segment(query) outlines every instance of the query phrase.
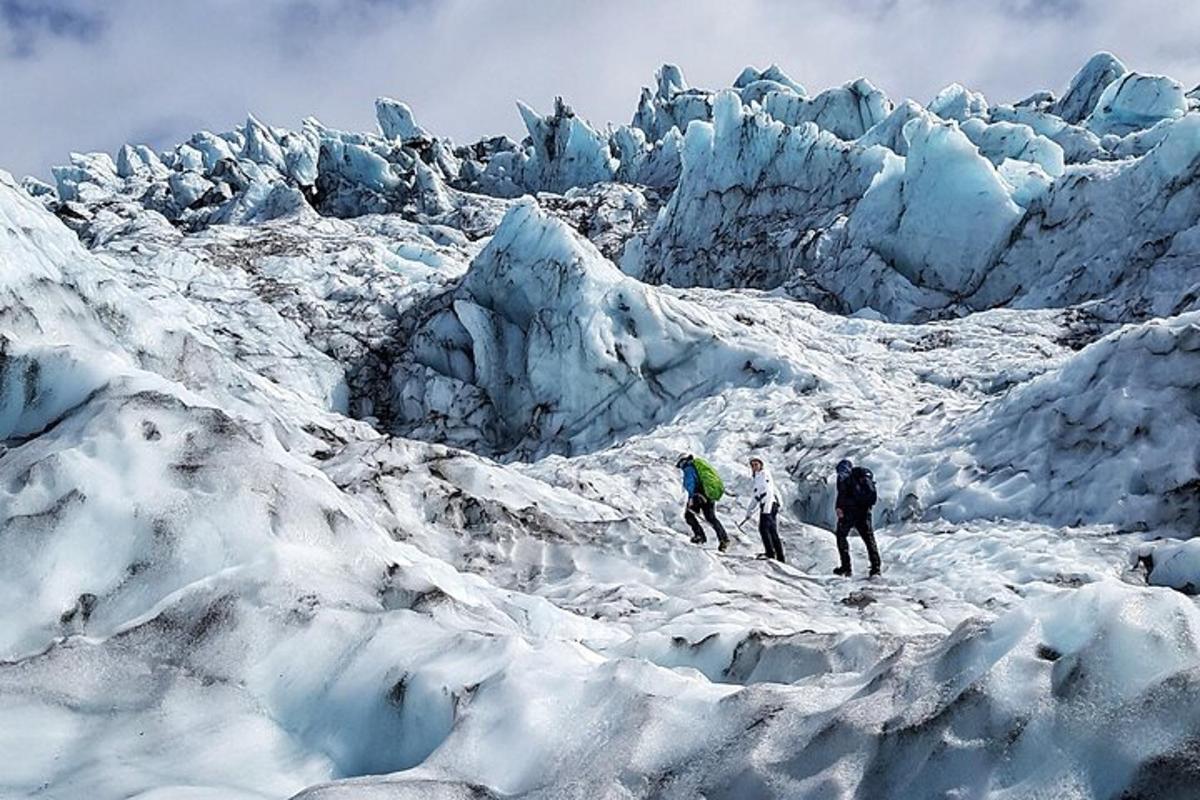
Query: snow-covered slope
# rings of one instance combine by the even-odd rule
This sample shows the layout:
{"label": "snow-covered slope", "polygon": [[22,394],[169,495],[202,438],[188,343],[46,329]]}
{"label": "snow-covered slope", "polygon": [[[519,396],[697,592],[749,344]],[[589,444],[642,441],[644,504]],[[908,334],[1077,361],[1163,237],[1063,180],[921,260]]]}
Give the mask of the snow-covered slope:
{"label": "snow-covered slope", "polygon": [[[548,116],[520,106],[530,138],[457,145],[424,128],[405,103],[380,98],[377,133],[275,128],[253,117],[229,133],[200,132],[166,153],[131,144],[115,154],[74,154],[49,185],[0,175],[0,789],[2,797],[191,798],[1194,798],[1200,733],[1200,560],[1193,545],[1200,513],[1200,111],[1178,84],[1099,53],[1066,86],[1009,105],[953,83],[927,104],[891,100],[865,78],[812,94],[777,66],[745,69],[727,90],[690,87],[678,66],[664,65],[627,126],[596,127],[559,99]],[[835,577],[833,465],[845,457],[874,470],[883,577],[868,580],[854,540],[855,578]],[[727,553],[689,543],[676,458],[702,454],[726,479],[718,513],[735,538]],[[751,453],[770,465],[781,493],[784,563],[761,560],[754,522],[741,527]]]}

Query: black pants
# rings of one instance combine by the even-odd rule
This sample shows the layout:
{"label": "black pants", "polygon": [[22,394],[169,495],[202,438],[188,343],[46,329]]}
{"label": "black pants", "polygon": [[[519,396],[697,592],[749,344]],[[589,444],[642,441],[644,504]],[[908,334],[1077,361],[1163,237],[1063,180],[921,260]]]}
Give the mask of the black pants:
{"label": "black pants", "polygon": [[873,530],[870,510],[860,512],[845,512],[839,521],[835,532],[841,568],[847,571],[851,570],[850,551],[848,537],[851,530],[856,529],[867,549],[870,566],[874,570],[880,569],[881,562]]}
{"label": "black pants", "polygon": [[785,559],[781,542],[779,538],[777,526],[777,517],[779,509],[779,503],[774,503],[769,513],[760,511],[759,520],[759,530],[767,557],[783,563]]}
{"label": "black pants", "polygon": [[696,494],[689,499],[685,515],[685,520],[693,532],[694,539],[700,542],[706,541],[706,536],[695,513],[699,511],[714,530],[719,542],[727,542],[728,538],[725,529],[715,515],[715,504],[703,495]]}

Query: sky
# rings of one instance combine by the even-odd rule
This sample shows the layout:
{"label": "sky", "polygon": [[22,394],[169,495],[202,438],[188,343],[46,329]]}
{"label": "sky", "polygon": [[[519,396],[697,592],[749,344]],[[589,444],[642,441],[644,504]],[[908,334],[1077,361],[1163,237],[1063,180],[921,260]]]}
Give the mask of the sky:
{"label": "sky", "polygon": [[679,64],[690,84],[711,89],[729,85],[744,66],[777,64],[812,93],[864,75],[892,96],[925,102],[954,80],[986,94],[992,102],[1014,101],[1042,88],[1060,92],[1091,53],[1109,49],[1135,71],[1170,74],[1192,89],[1200,80],[1200,3],[1173,0],[716,0],[243,0],[0,0],[0,169],[48,177],[51,164],[65,163],[70,151],[115,150],[128,140],[166,149],[199,129],[228,130],[252,113],[269,124],[291,128],[310,115],[335,128],[374,130],[373,100],[381,94],[408,102],[421,126],[461,143],[497,133],[523,137],[516,99],[547,112],[558,94],[596,125],[629,122],[641,88],[663,61]]}

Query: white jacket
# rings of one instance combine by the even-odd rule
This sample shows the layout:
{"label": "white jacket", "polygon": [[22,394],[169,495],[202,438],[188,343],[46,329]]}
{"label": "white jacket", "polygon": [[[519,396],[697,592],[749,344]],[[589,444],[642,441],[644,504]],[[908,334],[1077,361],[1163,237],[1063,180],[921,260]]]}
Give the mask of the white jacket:
{"label": "white jacket", "polygon": [[747,507],[748,517],[756,508],[762,513],[769,513],[774,505],[781,502],[773,480],[766,466],[761,470],[753,475],[753,492]]}

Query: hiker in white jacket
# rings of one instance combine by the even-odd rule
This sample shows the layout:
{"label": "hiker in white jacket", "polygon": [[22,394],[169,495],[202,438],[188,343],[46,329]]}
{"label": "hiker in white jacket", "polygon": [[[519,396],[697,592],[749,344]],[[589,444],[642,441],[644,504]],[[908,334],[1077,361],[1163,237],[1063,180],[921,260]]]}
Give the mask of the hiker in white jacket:
{"label": "hiker in white jacket", "polygon": [[747,507],[746,520],[757,510],[759,515],[759,530],[765,550],[762,557],[776,560],[783,563],[785,559],[777,528],[777,517],[780,506],[780,499],[773,480],[762,459],[757,456],[752,456],[749,462],[753,479],[753,492]]}

